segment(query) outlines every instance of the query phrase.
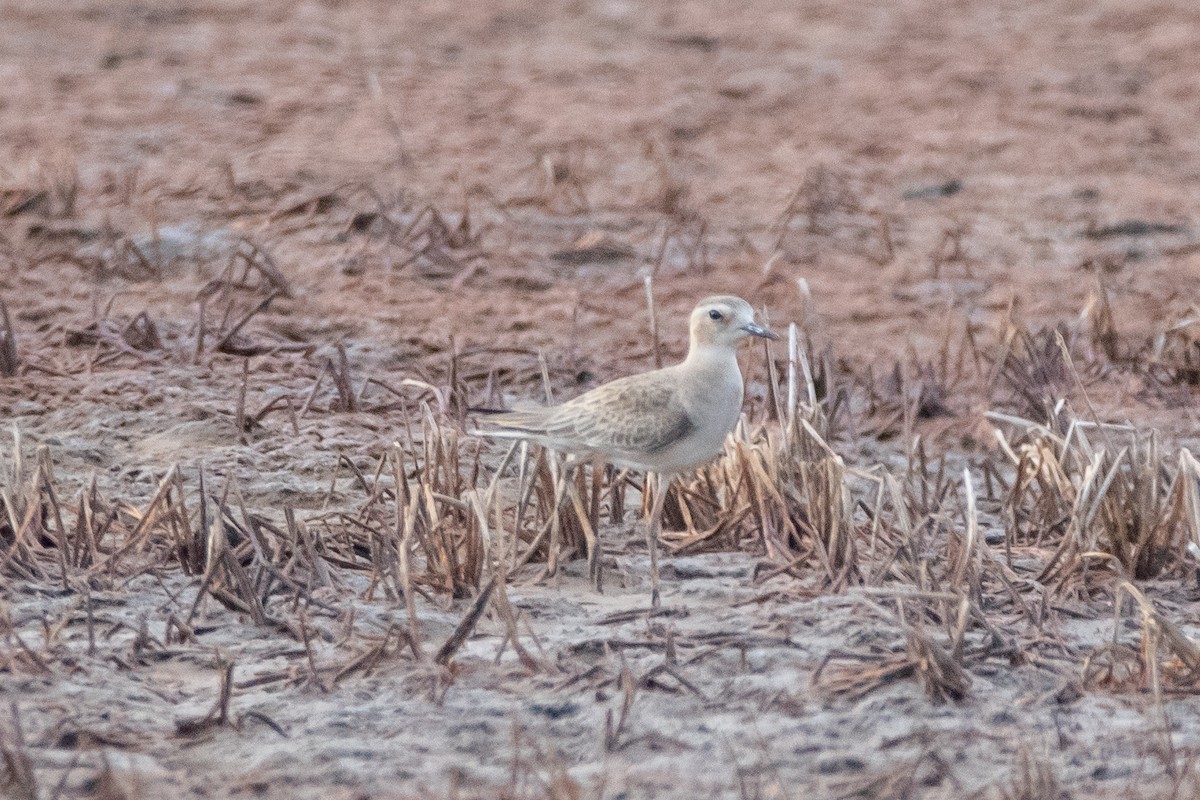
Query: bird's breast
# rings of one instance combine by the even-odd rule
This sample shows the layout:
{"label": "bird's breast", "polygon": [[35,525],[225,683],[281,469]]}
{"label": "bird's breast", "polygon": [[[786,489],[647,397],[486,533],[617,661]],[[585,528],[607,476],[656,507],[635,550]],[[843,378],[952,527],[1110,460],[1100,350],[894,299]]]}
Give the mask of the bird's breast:
{"label": "bird's breast", "polygon": [[733,369],[707,371],[693,375],[685,399],[685,405],[693,427],[686,439],[679,444],[671,458],[683,469],[699,466],[715,458],[720,452],[727,436],[737,423],[741,412],[743,396],[743,387],[740,373],[735,364]]}
{"label": "bird's breast", "polygon": [[707,396],[703,405],[706,425],[704,425],[718,441],[718,448],[723,442],[725,437],[737,423],[741,412],[743,401],[743,387],[740,373],[735,373],[736,381],[726,376],[724,380],[716,381],[707,387]]}

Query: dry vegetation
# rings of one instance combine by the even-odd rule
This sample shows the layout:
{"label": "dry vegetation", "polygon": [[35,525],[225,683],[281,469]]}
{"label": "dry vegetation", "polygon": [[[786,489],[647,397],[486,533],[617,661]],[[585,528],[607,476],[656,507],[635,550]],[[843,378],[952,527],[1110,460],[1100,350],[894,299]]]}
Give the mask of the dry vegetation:
{"label": "dry vegetation", "polygon": [[[1190,143],[1197,16],[1188,5],[1016,8],[1003,26],[984,2],[947,17],[928,2],[795,4],[758,0],[741,16],[698,2],[663,11],[609,3],[489,8],[370,2],[105,4],[76,0],[50,12],[27,3],[0,10],[0,112],[0,419],[7,442],[0,455],[0,794],[31,800],[170,797],[375,798],[859,797],[1054,800],[1088,797],[1194,797],[1200,790],[1200,466],[1195,408],[1200,380],[1200,310],[1190,292],[1200,247],[1187,219],[1199,165]],[[641,474],[566,466],[555,453],[478,438],[475,409],[562,396],[680,355],[679,316],[701,295],[733,289],[755,301],[786,339],[746,349],[747,411],[718,460],[673,484],[664,499],[663,607],[651,609],[641,518],[656,499]]]}
{"label": "dry vegetation", "polygon": [[[750,554],[757,597],[851,593],[895,630],[892,640],[830,650],[811,674],[814,690],[828,699],[855,703],[897,681],[914,681],[932,703],[970,703],[978,665],[1040,665],[1062,681],[1063,704],[1086,692],[1147,696],[1158,721],[1145,732],[1178,792],[1192,770],[1191,748],[1175,745],[1166,699],[1190,695],[1200,679],[1200,645],[1145,593],[1146,584],[1184,587],[1195,582],[1200,536],[1200,463],[1186,447],[1164,447],[1157,433],[1095,419],[1085,375],[1114,370],[1165,380],[1189,380],[1186,368],[1164,373],[1163,341],[1183,328],[1171,322],[1162,337],[1140,345],[1121,339],[1105,316],[1122,359],[1111,360],[1096,324],[1029,331],[1008,320],[990,345],[971,341],[973,376],[945,350],[923,368],[896,364],[885,387],[837,369],[829,352],[814,370],[811,341],[792,324],[784,353],[767,346],[762,418],[744,418],[719,460],[673,486],[667,502],[666,549],[676,556],[729,550]],[[278,683],[328,694],[374,673],[422,675],[434,698],[454,689],[462,649],[484,619],[499,631],[498,657],[511,649],[521,670],[569,687],[582,680],[603,688],[596,665],[581,671],[546,651],[510,597],[510,587],[544,583],[573,560],[589,556],[591,586],[601,589],[614,550],[599,543],[646,511],[640,476],[612,470],[566,472],[555,455],[515,443],[502,455],[472,436],[464,399],[491,389],[459,380],[461,365],[451,362],[443,386],[408,377],[397,388],[375,378],[354,380],[344,348],[320,365],[309,390],[279,395],[261,410],[247,410],[245,370],[235,416],[241,440],[288,434],[260,430],[271,411],[288,412],[292,428],[319,403],[329,414],[362,410],[372,384],[392,398],[369,412],[399,414],[401,438],[366,471],[344,456],[331,465],[358,500],[301,513],[291,506],[249,506],[239,480],[171,465],[142,504],[104,495],[94,477],[72,490],[58,480],[48,447],[27,448],[16,425],[1,496],[0,569],[11,596],[3,617],[5,675],[51,677],[86,662],[128,670],[202,649],[203,633],[234,619],[295,642],[293,663],[236,680],[253,666],[213,651],[220,677],[215,704],[204,714],[175,718],[173,735],[183,741],[257,723],[287,737],[284,726],[259,710],[236,710],[239,691]],[[242,330],[288,283],[257,249],[261,263],[240,253],[196,298],[200,322],[189,332],[163,335],[145,314],[124,323],[105,317],[91,325],[92,369],[111,353],[188,360],[210,348],[247,359],[268,353]],[[916,431],[922,418],[945,413],[935,399],[951,380],[989,393],[995,445],[964,459],[949,452],[932,457]],[[695,659],[750,646],[754,635],[722,637],[684,661],[668,626],[663,662],[638,677],[624,666],[608,680],[624,698],[605,723],[604,749],[621,750],[639,694],[668,685],[705,696],[686,669]],[[19,699],[13,702],[4,753],[7,785],[21,797],[49,797],[69,774],[40,766],[23,731]],[[518,773],[543,770],[534,795],[575,797],[581,789],[567,767],[532,744],[503,793],[526,797]],[[882,430],[900,425],[907,452],[901,468],[863,461],[849,466],[840,452],[863,430]],[[1026,754],[1004,797],[1058,797],[1053,770]],[[1087,647],[1062,631],[1062,617],[1115,617],[1113,638]],[[131,591],[149,598],[134,622],[109,620],[96,609]],[[349,598],[404,610],[386,624],[359,625]],[[605,625],[674,613],[670,601],[661,612],[634,606],[605,619]],[[422,621],[430,609],[460,609],[454,628],[436,631]],[[20,594],[61,598],[54,611],[30,612]],[[44,350],[31,340],[20,374],[44,362]],[[331,655],[318,656],[312,644],[332,639]],[[881,796],[902,796],[894,775]],[[102,759],[98,782],[116,781]],[[1123,636],[1131,611],[1137,637]],[[211,299],[221,312],[204,325]],[[107,741],[99,730],[71,734]],[[1039,421],[1018,415],[1044,409]]]}

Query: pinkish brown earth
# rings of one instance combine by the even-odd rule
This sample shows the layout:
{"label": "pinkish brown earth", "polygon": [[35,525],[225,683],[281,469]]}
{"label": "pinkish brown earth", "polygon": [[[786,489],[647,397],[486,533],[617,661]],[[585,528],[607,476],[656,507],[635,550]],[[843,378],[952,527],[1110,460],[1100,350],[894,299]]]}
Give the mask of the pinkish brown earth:
{"label": "pinkish brown earth", "polygon": [[[369,471],[406,425],[386,388],[366,385],[360,412],[338,411],[326,364],[342,345],[355,391],[372,377],[418,402],[416,380],[449,388],[451,362],[470,402],[538,397],[541,352],[559,396],[653,365],[643,278],[651,273],[665,359],[683,354],[683,316],[699,296],[735,291],[765,310],[776,327],[798,322],[845,376],[876,375],[962,350],[969,335],[992,347],[1005,319],[1085,331],[1089,300],[1106,291],[1123,352],[1139,352],[1197,305],[1200,261],[1200,5],[1179,0],[679,2],[507,2],[11,0],[0,6],[0,297],[11,316],[20,369],[0,381],[0,421],[18,430],[27,467],[44,444],[68,499],[95,475],[101,493],[143,507],[168,467],[236,481],[248,506],[275,518],[287,504],[307,518],[364,501],[339,455]],[[646,553],[631,522],[606,529],[607,591],[593,592],[578,561],[550,580],[519,580],[507,589],[532,666],[505,646],[502,620],[488,613],[447,670],[392,653],[368,675],[329,676],[406,615],[347,574],[326,591],[311,655],[292,637],[206,601],[192,643],[161,647],[168,610],[195,597],[199,580],[165,568],[93,593],[94,644],[78,591],[1,577],[0,721],[6,753],[27,756],[38,798],[414,798],[1056,798],[1193,796],[1192,756],[1200,745],[1200,702],[1186,692],[1169,697],[1164,716],[1145,691],[1079,690],[1083,659],[1112,636],[1112,593],[1034,630],[1010,617],[1030,657],[973,663],[965,701],[936,704],[909,678],[849,701],[813,680],[828,655],[903,647],[891,599],[860,589],[824,592],[817,577],[756,580],[757,553],[722,552],[664,558],[666,615],[647,616]],[[1169,448],[1200,443],[1194,384],[1159,385],[1137,370],[1099,366],[1086,372],[1101,417],[1158,431]],[[227,320],[207,289],[248,240],[267,253],[288,285],[238,333],[251,356],[196,349],[197,331],[225,329],[257,302],[242,298]],[[986,410],[1005,400],[974,375],[919,432],[959,470],[991,452]],[[1159,608],[1190,634],[1200,631],[1195,575],[1146,585]],[[835,442],[848,464],[903,469],[905,444],[867,431]],[[447,637],[471,601],[435,596],[416,605],[427,651]],[[188,735],[176,723],[213,707],[224,662],[234,662],[233,723]],[[750,416],[762,417],[765,372],[759,352],[746,354]],[[303,413],[271,412],[244,438],[236,421],[284,397]],[[160,341],[120,334],[143,311]],[[622,725],[623,673],[640,684]],[[1136,646],[1137,625],[1118,632]]]}

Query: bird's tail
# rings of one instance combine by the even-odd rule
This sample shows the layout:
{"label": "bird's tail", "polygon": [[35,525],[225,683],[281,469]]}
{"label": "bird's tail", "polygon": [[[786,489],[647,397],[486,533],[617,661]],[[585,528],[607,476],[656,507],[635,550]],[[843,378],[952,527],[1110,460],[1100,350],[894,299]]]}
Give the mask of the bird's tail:
{"label": "bird's tail", "polygon": [[498,438],[520,439],[525,438],[536,438],[546,433],[542,409],[534,409],[522,411],[500,411],[489,409],[477,409],[484,415],[472,434]]}

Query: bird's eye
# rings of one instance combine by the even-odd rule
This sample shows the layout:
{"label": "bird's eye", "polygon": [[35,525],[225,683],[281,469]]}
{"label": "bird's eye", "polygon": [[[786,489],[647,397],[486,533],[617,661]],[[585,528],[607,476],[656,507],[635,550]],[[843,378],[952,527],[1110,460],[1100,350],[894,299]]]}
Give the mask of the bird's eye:
{"label": "bird's eye", "polygon": [[717,321],[721,320],[723,317],[722,313],[718,310],[714,309],[710,310],[708,315],[712,320]]}

